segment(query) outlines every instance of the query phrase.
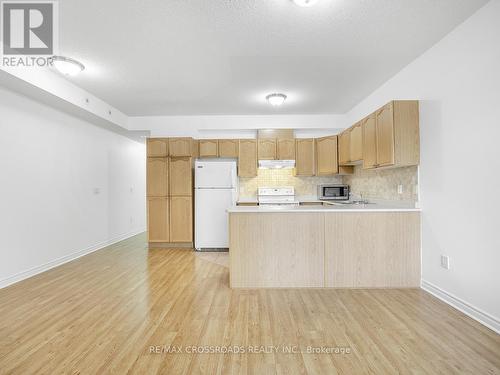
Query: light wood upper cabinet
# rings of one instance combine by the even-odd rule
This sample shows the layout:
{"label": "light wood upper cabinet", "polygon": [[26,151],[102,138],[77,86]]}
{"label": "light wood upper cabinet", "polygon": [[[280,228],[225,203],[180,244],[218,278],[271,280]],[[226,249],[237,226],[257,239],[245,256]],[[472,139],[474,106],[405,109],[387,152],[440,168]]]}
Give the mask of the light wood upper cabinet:
{"label": "light wood upper cabinet", "polygon": [[403,101],[393,101],[393,108],[394,136],[395,151],[394,154],[394,166],[405,166],[418,165],[420,161],[420,147],[419,124],[419,102],[414,100],[405,100]]}
{"label": "light wood upper cabinet", "polygon": [[375,119],[376,117],[377,146],[377,166],[387,166],[395,164],[395,148],[394,129],[393,106],[392,102],[386,105],[376,112]]}
{"label": "light wood upper cabinet", "polygon": [[239,143],[238,140],[228,139],[220,139],[218,142],[219,153],[219,157],[224,158],[237,158],[238,156]]}
{"label": "light wood upper cabinet", "polygon": [[315,143],[313,138],[306,139],[296,139],[296,176],[313,176],[315,173]]}
{"label": "light wood upper cabinet", "polygon": [[338,146],[339,164],[342,165],[349,165],[351,161],[350,144],[350,130],[348,129],[341,133],[338,137]]}
{"label": "light wood upper cabinet", "polygon": [[239,141],[239,147],[238,170],[238,176],[243,177],[253,177],[257,176],[257,141],[254,139],[243,139]]}
{"label": "light wood upper cabinet", "polygon": [[192,156],[193,158],[197,158],[200,157],[199,152],[199,141],[193,139],[192,144]]}
{"label": "light wood upper cabinet", "polygon": [[202,139],[204,140],[199,140],[199,156],[200,158],[209,157],[218,157],[218,141],[216,140],[210,140]]}
{"label": "light wood upper cabinet", "polygon": [[164,138],[148,138],[146,143],[147,149],[147,156],[150,157],[166,157],[168,154],[168,139]]}
{"label": "light wood upper cabinet", "polygon": [[375,115],[373,114],[362,120],[363,148],[363,168],[374,168],[377,164],[377,143],[376,126]]}
{"label": "light wood upper cabinet", "polygon": [[168,158],[147,158],[147,197],[164,197],[168,196]]}
{"label": "light wood upper cabinet", "polygon": [[277,142],[277,159],[280,160],[295,160],[296,156],[295,155],[295,139],[291,138],[286,138],[282,139],[278,139]]}
{"label": "light wood upper cabinet", "polygon": [[169,188],[171,196],[192,196],[192,159],[189,157],[171,157],[169,164],[169,176],[170,188]]}
{"label": "light wood upper cabinet", "polygon": [[384,106],[362,121],[363,147],[363,168],[394,167],[410,166],[419,164],[420,149],[419,136],[419,112],[418,101],[393,101]]}
{"label": "light wood upper cabinet", "polygon": [[337,141],[337,136],[330,136],[316,139],[316,175],[321,176],[338,174]]}
{"label": "light wood upper cabinet", "polygon": [[193,242],[193,222],[192,197],[189,196],[185,197],[170,197],[170,242]]}
{"label": "light wood upper cabinet", "polygon": [[272,160],[276,159],[276,139],[259,139],[258,142],[258,159],[261,160]]}
{"label": "light wood upper cabinet", "polygon": [[343,132],[338,135],[338,144],[339,166],[346,166],[358,164],[363,158],[363,142],[361,122],[359,122]]}
{"label": "light wood upper cabinet", "polygon": [[148,198],[148,207],[147,211],[148,225],[148,242],[170,242],[169,231],[169,198],[164,197],[162,198]]}
{"label": "light wood upper cabinet", "polygon": [[361,123],[357,123],[350,129],[349,136],[350,160],[351,163],[358,162],[363,159],[363,147],[362,130]]}
{"label": "light wood upper cabinet", "polygon": [[192,156],[193,150],[193,139],[185,137],[186,138],[169,138],[169,155],[174,157],[187,156]]}

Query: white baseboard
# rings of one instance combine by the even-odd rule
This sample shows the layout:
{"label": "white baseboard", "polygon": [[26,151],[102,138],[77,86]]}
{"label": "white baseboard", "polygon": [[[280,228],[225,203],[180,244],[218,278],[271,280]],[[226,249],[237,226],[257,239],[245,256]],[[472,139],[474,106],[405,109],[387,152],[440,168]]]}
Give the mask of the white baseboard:
{"label": "white baseboard", "polygon": [[144,232],[146,229],[141,229],[126,233],[86,248],[56,259],[46,263],[18,273],[16,274],[0,280],[0,289],[8,286],[46,271],[96,251]]}
{"label": "white baseboard", "polygon": [[500,319],[497,318],[477,308],[455,296],[445,291],[433,284],[422,279],[421,284],[421,288],[448,304],[496,332],[500,334]]}

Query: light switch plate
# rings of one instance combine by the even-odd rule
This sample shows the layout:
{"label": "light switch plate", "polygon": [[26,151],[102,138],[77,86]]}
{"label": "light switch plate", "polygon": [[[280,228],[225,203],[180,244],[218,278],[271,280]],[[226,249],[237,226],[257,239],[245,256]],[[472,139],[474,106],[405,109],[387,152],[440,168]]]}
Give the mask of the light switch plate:
{"label": "light switch plate", "polygon": [[448,270],[450,269],[450,264],[449,257],[445,255],[441,255],[441,267]]}

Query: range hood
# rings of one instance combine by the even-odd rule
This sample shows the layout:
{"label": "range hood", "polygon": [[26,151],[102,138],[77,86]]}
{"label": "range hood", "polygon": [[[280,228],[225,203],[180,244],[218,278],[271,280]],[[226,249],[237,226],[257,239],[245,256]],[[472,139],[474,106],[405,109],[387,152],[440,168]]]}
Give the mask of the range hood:
{"label": "range hood", "polygon": [[290,169],[295,167],[295,160],[259,160],[258,163],[258,167],[261,169]]}
{"label": "range hood", "polygon": [[[273,140],[275,143],[281,139],[288,139],[286,140],[294,139],[294,131],[291,129],[259,129],[258,132],[257,137],[259,141],[259,145],[261,140]],[[295,168],[295,160],[277,160],[262,159],[258,160],[258,169],[291,169]],[[274,157],[276,157],[276,153],[275,151]]]}

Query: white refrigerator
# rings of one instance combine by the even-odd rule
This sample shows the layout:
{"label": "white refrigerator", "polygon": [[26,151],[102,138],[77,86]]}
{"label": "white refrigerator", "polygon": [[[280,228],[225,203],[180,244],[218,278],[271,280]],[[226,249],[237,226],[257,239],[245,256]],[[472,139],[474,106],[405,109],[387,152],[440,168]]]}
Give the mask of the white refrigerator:
{"label": "white refrigerator", "polygon": [[227,250],[229,246],[228,217],[227,209],[237,203],[238,195],[237,162],[232,159],[197,159],[195,162],[195,249],[199,251],[222,251]]}

